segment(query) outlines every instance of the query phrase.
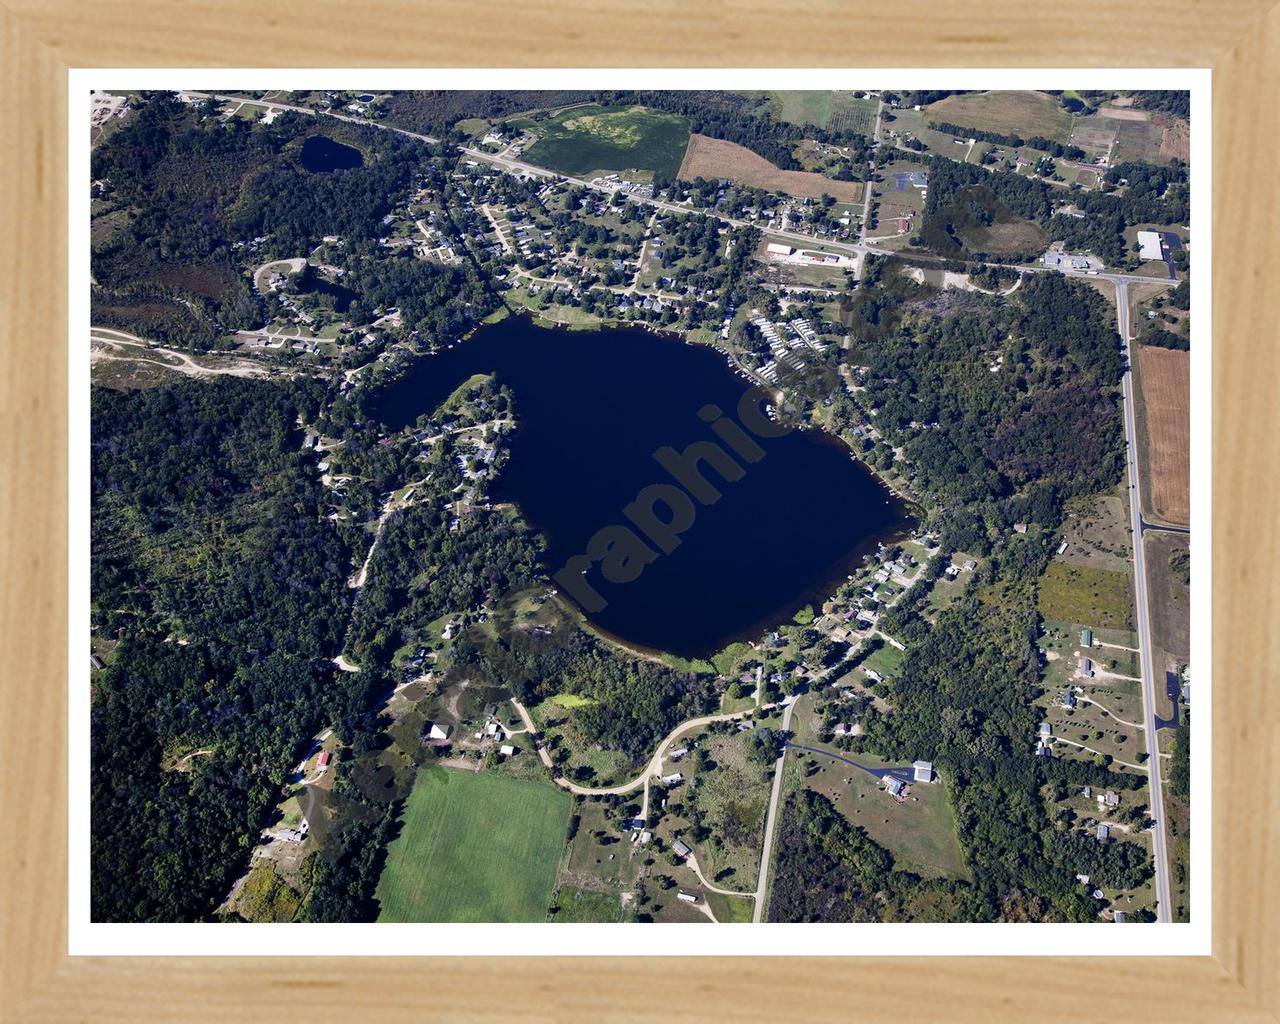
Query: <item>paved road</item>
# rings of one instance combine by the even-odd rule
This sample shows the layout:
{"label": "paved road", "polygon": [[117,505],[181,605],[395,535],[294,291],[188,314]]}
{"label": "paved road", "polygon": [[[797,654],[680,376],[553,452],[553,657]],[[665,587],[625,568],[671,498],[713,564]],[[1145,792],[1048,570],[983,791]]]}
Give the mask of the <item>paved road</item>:
{"label": "paved road", "polygon": [[[510,172],[521,172],[533,177],[560,180],[612,195],[617,188],[469,147],[458,146],[459,152],[472,159],[492,164]],[[336,113],[237,96],[184,91],[185,95],[201,98],[210,97],[221,101],[246,103],[318,116],[325,116],[398,134],[433,144],[440,143],[440,139],[383,123]],[[866,255],[900,256],[904,254],[894,250],[879,248],[863,241],[845,242],[821,239],[811,235],[768,228],[767,234],[796,242],[804,246],[818,246],[857,257],[859,274]],[[714,217],[719,221],[737,227],[753,227],[765,230],[759,223],[741,220],[698,208],[627,193],[631,201],[669,212],[686,215],[693,213]],[[1117,274],[1087,275],[1081,272],[1061,271],[1069,276],[1094,276],[1108,281],[1173,285],[1177,282],[1135,275]],[[1025,266],[1011,267],[1021,273],[1045,272],[1049,269],[1041,265]],[[925,253],[909,252],[912,258],[942,263],[943,258]]]}
{"label": "paved road", "polygon": [[210,98],[223,102],[235,102],[259,106],[272,109],[296,112],[313,116],[327,116],[339,120],[388,130],[432,144],[439,143],[439,139],[434,137],[409,131],[362,118],[329,111],[234,95],[212,94],[182,89],[182,95],[203,99]]}
{"label": "paved road", "polygon": [[1127,281],[1115,276],[1108,276],[1116,283],[1117,321],[1125,352],[1127,367],[1123,380],[1124,420],[1127,444],[1127,468],[1130,485],[1129,492],[1130,515],[1133,531],[1134,570],[1144,728],[1148,754],[1147,767],[1152,816],[1157,823],[1152,831],[1157,901],[1157,920],[1164,923],[1171,920],[1171,904],[1167,844],[1158,740],[1158,726],[1155,714],[1156,700],[1142,521],[1141,483],[1137,459],[1138,438],[1137,433],[1132,365],[1133,353],[1130,341],[1130,311]]}
{"label": "paved road", "polygon": [[[1140,485],[1137,473],[1132,371],[1126,371],[1124,380],[1125,420],[1129,463],[1131,520],[1135,525],[1134,536],[1135,581],[1142,668],[1145,724],[1149,754],[1148,771],[1153,813],[1157,820],[1153,844],[1157,881],[1158,917],[1162,922],[1171,919],[1166,840],[1155,719],[1149,617],[1142,538],[1144,523],[1141,516]],[[1067,276],[1092,277],[1110,282],[1116,287],[1118,319],[1125,350],[1130,359],[1128,288],[1129,283],[1175,283],[1136,275],[1113,273],[1091,274],[1062,270]],[[614,188],[466,147],[459,147],[460,151],[471,158],[536,177],[564,180],[599,191],[613,193]],[[761,921],[777,803],[786,750],[776,768],[768,816],[754,920]],[[770,234],[807,245],[817,245],[856,256],[861,263],[867,254],[901,255],[860,242],[852,243],[825,241],[801,233],[772,230]],[[661,200],[628,195],[635,202],[679,214],[702,213],[734,226],[756,228],[760,225]],[[430,143],[440,142],[435,138],[387,125],[325,111],[323,115],[378,128]],[[623,786],[591,791],[557,778],[558,783],[574,792],[626,793],[642,786],[647,776],[642,776]],[[317,115],[318,111],[267,101],[249,100],[263,106]],[[1022,273],[1046,272],[1044,266],[1019,266],[1012,268]],[[245,97],[213,94],[221,101],[245,102]],[[794,702],[784,711],[783,730],[788,726]],[[188,93],[196,97],[209,94]]]}
{"label": "paved road", "polygon": [[1144,533],[1149,531],[1156,532],[1163,532],[1189,535],[1191,531],[1189,527],[1183,527],[1150,522],[1144,518],[1141,522],[1141,528]]}
{"label": "paved road", "polygon": [[[867,180],[865,184],[864,209],[859,234],[859,244],[866,247],[873,199],[875,169],[877,163],[876,158],[884,106],[883,99],[877,97],[877,112],[871,140],[872,156],[868,169]],[[865,259],[865,251],[859,256],[855,274],[858,279],[862,278]]]}
{"label": "paved road", "polygon": [[[765,906],[765,900],[771,857],[776,815],[785,763],[786,747],[784,746],[776,763],[770,799],[766,819],[760,866],[753,915],[753,923],[762,923]],[[792,699],[786,704],[781,723],[781,730],[784,734],[789,731],[791,716],[798,700]]]}

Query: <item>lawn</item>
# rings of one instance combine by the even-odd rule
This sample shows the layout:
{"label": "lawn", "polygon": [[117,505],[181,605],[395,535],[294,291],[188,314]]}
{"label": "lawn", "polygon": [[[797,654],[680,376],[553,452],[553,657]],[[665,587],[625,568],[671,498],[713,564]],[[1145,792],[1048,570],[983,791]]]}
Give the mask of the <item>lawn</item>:
{"label": "lawn", "polygon": [[663,180],[673,180],[683,159],[689,136],[689,122],[681,116],[642,108],[585,106],[576,107],[539,122],[520,122],[539,135],[539,139],[523,155],[528,162],[570,175],[585,175],[596,171],[649,170]]}
{"label": "lawn", "polygon": [[[592,890],[619,892],[631,888],[639,876],[642,862],[647,852],[632,844],[619,830],[620,817],[603,803],[587,799],[578,802],[576,810],[580,820],[569,850],[564,876],[561,881],[561,900],[563,904],[565,890],[571,885],[588,881]],[[629,802],[639,804],[638,794]]]}
{"label": "lawn", "polygon": [[1042,617],[1110,629],[1132,630],[1131,591],[1128,574],[1053,561],[1041,579],[1039,590],[1039,605]]}
{"label": "lawn", "polygon": [[859,668],[868,668],[884,677],[891,677],[898,674],[905,656],[904,652],[882,641],[870,654],[859,663]]}
{"label": "lawn", "polygon": [[554,923],[620,923],[632,920],[635,915],[622,904],[619,894],[600,892],[581,888],[563,887],[558,891],[556,899],[556,911],[547,918]]}
{"label": "lawn", "polygon": [[769,92],[770,101],[769,106],[774,116],[779,120],[798,125],[812,125],[824,128],[831,118],[835,94],[829,90],[779,90]]}
{"label": "lawn", "polygon": [[[887,849],[893,855],[896,868],[928,877],[964,878],[968,875],[959,841],[945,783],[913,784],[907,803],[897,803],[881,790],[877,779],[851,766],[824,756],[794,750],[790,755],[800,768],[804,786],[827,796],[846,819],[856,826],[864,828],[870,838]],[[882,767],[886,763],[864,751],[847,755],[872,768]]]}
{"label": "lawn", "polygon": [[[896,868],[928,877],[968,878],[968,871],[957,834],[946,781],[913,784],[907,802],[898,804],[880,789],[879,778],[832,758],[794,749],[787,754],[788,788],[806,787],[827,796],[849,822],[866,830],[868,836],[891,852]],[[802,697],[791,720],[797,743],[840,753],[838,746],[821,741],[812,696]],[[884,768],[889,763],[855,746],[854,751],[843,754],[872,769]],[[905,760],[891,763],[903,765]]]}
{"label": "lawn", "polygon": [[554,886],[571,806],[569,795],[549,785],[514,779],[490,772],[477,773],[436,767],[421,770],[402,812],[402,831],[388,847],[386,864],[375,894],[381,906],[380,922],[512,922],[544,920]]}

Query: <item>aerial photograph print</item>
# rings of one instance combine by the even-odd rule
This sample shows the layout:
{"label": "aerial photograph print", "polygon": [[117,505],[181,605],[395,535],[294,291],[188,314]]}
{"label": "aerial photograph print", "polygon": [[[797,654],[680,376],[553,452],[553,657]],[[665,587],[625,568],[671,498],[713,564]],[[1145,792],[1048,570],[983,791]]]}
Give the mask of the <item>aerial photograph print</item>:
{"label": "aerial photograph print", "polygon": [[192,71],[188,90],[86,89],[72,99],[89,144],[89,180],[72,179],[87,224],[89,648],[71,688],[89,725],[83,772],[88,921],[113,924],[364,923],[564,924],[1178,923],[1191,921],[1191,91],[903,89],[890,73],[872,90],[208,90]]}

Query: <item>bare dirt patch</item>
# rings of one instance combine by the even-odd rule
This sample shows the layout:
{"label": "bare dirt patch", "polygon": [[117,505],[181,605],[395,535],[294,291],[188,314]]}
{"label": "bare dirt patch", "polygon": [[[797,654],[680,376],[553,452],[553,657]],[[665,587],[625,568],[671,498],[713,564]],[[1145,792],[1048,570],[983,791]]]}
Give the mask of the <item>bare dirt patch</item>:
{"label": "bare dirt patch", "polygon": [[1190,140],[1189,125],[1182,121],[1176,121],[1163,130],[1160,147],[1160,154],[1170,159],[1176,159],[1186,162],[1190,160]]}
{"label": "bare dirt patch", "polygon": [[749,186],[787,194],[799,198],[820,198],[824,194],[832,195],[839,202],[858,203],[863,201],[864,187],[861,182],[840,182],[812,172],[782,170],[752,151],[735,143],[692,134],[678,174],[679,179],[690,180],[699,177],[710,179],[726,178]]}
{"label": "bare dirt patch", "polygon": [[1157,518],[1179,525],[1189,525],[1189,434],[1189,380],[1190,352],[1140,345],[1137,358],[1140,399],[1138,409],[1142,425],[1144,465],[1150,483],[1146,490],[1151,513]]}
{"label": "bare dirt patch", "polygon": [[1119,120],[1142,121],[1147,121],[1151,119],[1151,113],[1144,110],[1132,108],[1100,107],[1097,112],[1097,116]]}

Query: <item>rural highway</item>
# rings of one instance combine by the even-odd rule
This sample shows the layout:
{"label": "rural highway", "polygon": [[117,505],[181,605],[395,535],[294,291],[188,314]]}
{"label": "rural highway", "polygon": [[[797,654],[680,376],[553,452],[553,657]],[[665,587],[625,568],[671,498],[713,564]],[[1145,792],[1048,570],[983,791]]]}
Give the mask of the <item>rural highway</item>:
{"label": "rural highway", "polygon": [[[862,262],[867,255],[902,256],[901,252],[877,247],[864,241],[848,242],[821,239],[805,233],[763,228],[760,224],[730,217],[700,208],[629,194],[630,201],[680,215],[697,214],[714,217],[721,222],[736,227],[756,227],[771,237],[777,237],[812,247],[817,246],[856,257],[856,269],[860,277]],[[198,98],[211,98],[224,102],[235,102],[335,119],[391,132],[431,144],[439,144],[441,139],[379,122],[332,112],[226,94],[213,94],[184,90],[183,95]],[[618,191],[617,187],[598,183],[531,164],[460,145],[458,151],[469,158],[491,164],[511,173],[522,173],[535,177],[560,180],[608,194]],[[1115,282],[1173,284],[1177,281],[1126,274],[1092,274],[1063,270],[1067,276],[1094,277]],[[1008,267],[1022,273],[1045,272],[1048,268],[1041,266],[1011,266],[1007,264],[983,264]],[[914,258],[941,262],[942,258],[926,253],[906,253]]]}
{"label": "rural highway", "polygon": [[432,144],[440,142],[437,138],[382,124],[363,118],[282,103],[232,95],[214,94],[188,90],[182,90],[181,95],[202,99],[213,99],[222,102],[230,102],[253,105],[275,110],[290,111],[313,116],[324,115],[339,120],[388,130]]}
{"label": "rural highway", "polygon": [[[1145,525],[1142,519],[1132,370],[1127,368],[1123,382],[1131,519],[1133,530],[1136,606],[1138,627],[1151,809],[1156,825],[1152,832],[1159,920],[1169,922],[1171,909],[1168,861],[1155,715],[1154,675],[1142,534]],[[1065,275],[1109,281],[1116,287],[1118,324],[1127,359],[1131,362],[1128,285],[1134,283],[1173,285],[1177,282],[1121,273],[1096,273],[1062,270]],[[237,96],[188,92],[189,96],[245,103],[367,125],[433,144],[440,139],[399,128],[341,114]],[[467,147],[458,147],[465,156],[497,166],[509,172],[521,172],[532,176],[562,180],[611,195],[618,189]],[[777,763],[766,827],[753,920],[762,921],[773,834],[786,750]],[[857,257],[859,270],[867,254],[899,256],[897,252],[878,248],[865,242],[826,241],[798,232],[768,230],[767,234],[810,246],[818,246]],[[761,227],[757,224],[683,205],[628,194],[631,201],[676,214],[700,213],[735,227]],[[643,786],[648,772],[624,785],[593,790],[557,778],[559,784],[575,792],[627,793]],[[1044,266],[1014,266],[1019,273],[1045,272]],[[794,701],[784,710],[783,731],[788,727]],[[661,751],[674,734],[659,747],[654,759],[660,761]]]}
{"label": "rural highway", "polygon": [[1144,726],[1148,756],[1147,767],[1151,805],[1150,812],[1156,824],[1152,830],[1153,858],[1156,878],[1157,920],[1162,923],[1171,921],[1171,901],[1164,806],[1155,707],[1156,699],[1145,560],[1134,390],[1133,353],[1130,341],[1130,311],[1127,281],[1119,277],[1108,277],[1116,286],[1117,322],[1127,363],[1123,381],[1124,421],[1127,445],[1127,469],[1129,480],[1129,502],[1133,545],[1137,624]]}

